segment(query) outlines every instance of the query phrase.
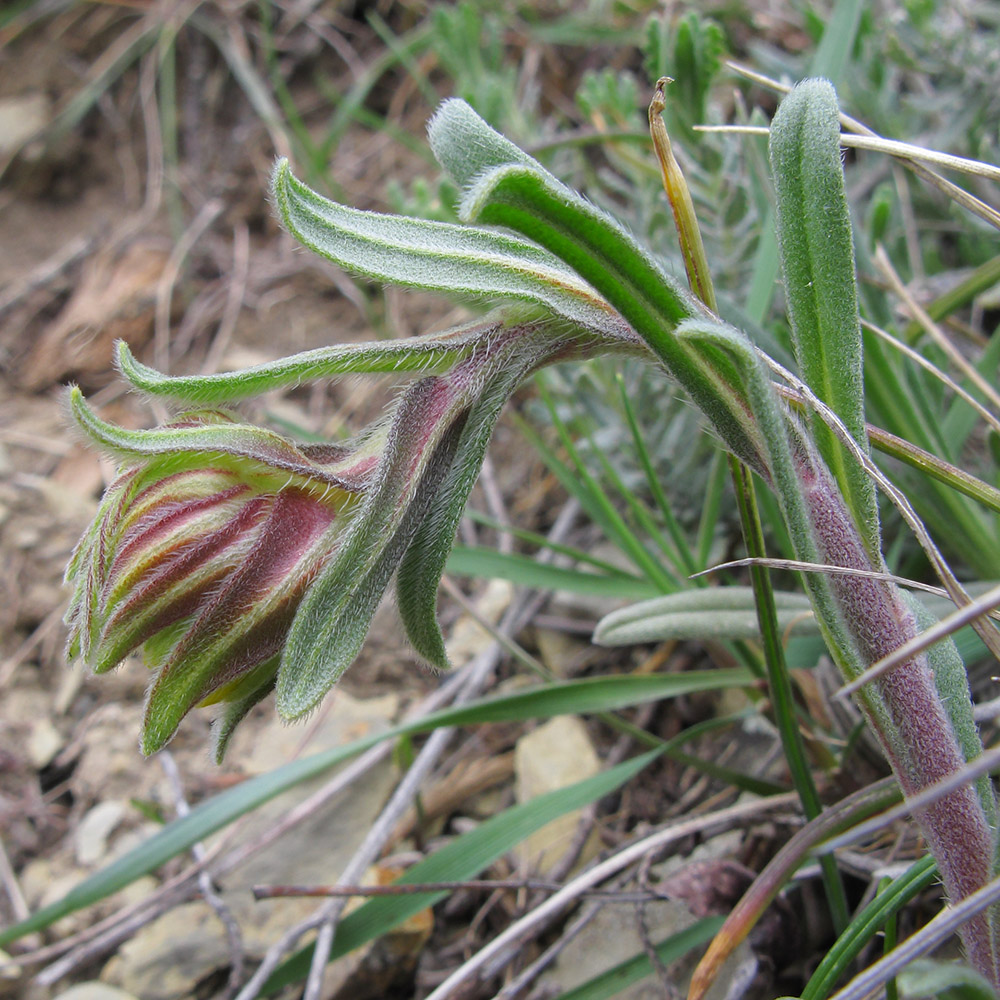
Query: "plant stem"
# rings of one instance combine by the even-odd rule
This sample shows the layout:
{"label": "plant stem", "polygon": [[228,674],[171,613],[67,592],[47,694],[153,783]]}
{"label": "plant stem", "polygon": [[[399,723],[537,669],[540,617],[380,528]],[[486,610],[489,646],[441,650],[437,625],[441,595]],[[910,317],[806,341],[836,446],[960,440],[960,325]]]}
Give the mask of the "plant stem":
{"label": "plant stem", "polygon": [[[774,595],[768,571],[760,565],[753,565],[750,570],[763,642],[769,692],[787,763],[808,821],[815,819],[823,809],[810,769],[796,717],[793,693],[781,640]],[[689,188],[674,156],[662,113],[664,106],[664,88],[670,79],[660,78],[649,108],[650,133],[662,170],[664,187],[671,205],[691,290],[713,312],[718,311],[714,286]],[[764,558],[766,551],[751,470],[731,454],[729,466],[739,506],[745,543],[750,557]],[[821,859],[822,875],[832,919],[838,934],[849,924],[849,908],[835,858],[828,855]]]}

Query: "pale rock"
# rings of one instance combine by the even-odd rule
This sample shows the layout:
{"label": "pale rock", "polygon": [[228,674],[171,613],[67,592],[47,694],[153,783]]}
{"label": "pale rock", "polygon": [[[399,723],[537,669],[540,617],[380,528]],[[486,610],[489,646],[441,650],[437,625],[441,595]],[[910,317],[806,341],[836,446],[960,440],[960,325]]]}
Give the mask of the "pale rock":
{"label": "pale rock", "polygon": [[324,702],[316,716],[301,724],[290,725],[283,723],[273,711],[264,725],[237,728],[227,752],[226,762],[236,764],[244,775],[251,776],[269,772],[298,756],[305,756],[361,739],[376,732],[383,732],[392,725],[399,708],[399,700],[394,694],[368,699],[354,699],[344,688],[339,688]]}
{"label": "pale rock", "polygon": [[[21,872],[20,883],[25,899],[33,911],[60,900],[90,874],[88,870],[75,866],[70,853],[65,850],[51,859],[42,858],[29,862]],[[56,939],[68,936],[78,931],[88,924],[91,918],[83,911],[76,911],[56,921],[50,929]]]}
{"label": "pale rock", "polygon": [[97,981],[91,981],[77,984],[54,997],[53,1000],[136,1000],[134,995],[111,985]]}
{"label": "pale rock", "polygon": [[0,152],[5,154],[19,149],[23,144],[39,134],[49,122],[52,114],[51,102],[45,93],[33,92],[17,96],[6,97],[0,101]]}
{"label": "pale rock", "polygon": [[108,843],[110,836],[126,815],[127,807],[125,802],[118,800],[108,800],[98,804],[88,811],[77,826],[74,837],[76,860],[81,866],[88,867],[96,866],[108,852]]}
{"label": "pale rock", "polygon": [[68,712],[81,689],[86,673],[86,667],[81,659],[78,659],[60,673],[60,680],[58,689],[53,700],[53,710],[55,715],[62,716]]}
{"label": "pale rock", "polygon": [[[313,913],[321,901],[314,899],[276,899],[255,901],[249,889],[258,884],[334,883],[367,833],[395,785],[395,767],[388,758],[274,842],[220,879],[223,897],[241,926],[247,952],[258,958],[289,926]],[[341,688],[328,701],[302,754],[308,755],[389,729],[397,713],[399,700],[392,695],[369,699],[355,699]],[[250,772],[273,770],[277,763],[291,760],[308,730],[275,722],[252,735],[237,730],[228,756]],[[241,823],[238,834],[226,843],[230,849],[257,838],[328,781],[336,771],[331,772],[299,785],[256,810]],[[228,836],[232,831],[220,831],[220,836]]]}
{"label": "pale rock", "polygon": [[[463,614],[458,618],[446,643],[446,651],[450,663],[460,666],[468,662],[494,641],[492,634],[470,614]],[[510,582],[499,579],[492,579],[474,604],[478,618],[495,626],[509,606],[513,596],[514,588]]]}
{"label": "pale rock", "polygon": [[50,719],[44,717],[35,720],[32,724],[27,740],[27,749],[28,757],[33,767],[38,770],[42,769],[52,761],[63,745],[63,738]]}
{"label": "pale rock", "polygon": [[[515,791],[518,802],[524,803],[539,795],[559,789],[596,775],[602,767],[583,722],[576,716],[558,716],[519,738],[515,748]],[[571,844],[583,810],[576,810],[557,818],[532,834],[517,846],[520,859],[534,870],[545,872],[559,859]],[[580,860],[586,860],[593,856],[597,842],[591,841]]]}
{"label": "pale rock", "polygon": [[[551,989],[555,995],[562,995],[644,951],[635,904],[609,904],[604,907],[560,953],[554,964],[539,980],[539,985]],[[684,904],[670,900],[656,900],[646,904],[643,918],[649,938],[655,945],[693,925],[696,921]],[[725,964],[708,995],[708,1000],[723,1000],[734,972],[753,957],[745,941]],[[615,1000],[664,1000],[664,986],[654,973],[615,993]],[[668,965],[669,980],[679,995],[684,995],[694,967],[704,947]]]}
{"label": "pale rock", "polygon": [[193,995],[199,982],[230,963],[228,940],[225,929],[219,918],[205,902],[191,902],[174,908],[141,929],[119,948],[118,952],[105,966],[101,974],[101,980],[146,1000],[175,1000]]}
{"label": "pale rock", "polygon": [[103,705],[92,714],[81,736],[81,754],[71,780],[71,788],[78,801],[87,804],[113,799],[150,799],[150,788],[162,773],[160,768],[139,766],[138,736],[142,722],[143,708],[141,703],[129,697],[129,686],[136,677],[142,683],[142,671],[127,669],[100,677],[103,696],[121,698]]}
{"label": "pale rock", "polygon": [[5,996],[20,988],[25,977],[24,970],[18,966],[5,964],[11,961],[11,955],[0,948],[0,996]]}
{"label": "pale rock", "polygon": [[584,645],[579,639],[563,631],[554,629],[538,628],[535,632],[535,638],[538,648],[539,659],[558,678],[565,679],[571,676],[574,665]]}

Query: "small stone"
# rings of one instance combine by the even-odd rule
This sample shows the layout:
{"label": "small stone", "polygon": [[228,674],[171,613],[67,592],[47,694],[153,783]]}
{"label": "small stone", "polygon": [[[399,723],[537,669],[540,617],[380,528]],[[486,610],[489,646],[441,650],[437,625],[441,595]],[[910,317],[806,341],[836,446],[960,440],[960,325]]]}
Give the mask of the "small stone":
{"label": "small stone", "polygon": [[91,981],[74,985],[66,991],[53,998],[53,1000],[137,1000],[133,994],[99,981]]}
{"label": "small stone", "polygon": [[14,965],[7,965],[6,963],[11,962],[12,958],[7,952],[0,949],[0,996],[5,995],[20,986],[24,973],[21,967]]}
{"label": "small stone", "polygon": [[7,153],[17,149],[24,143],[39,134],[50,121],[52,113],[51,102],[45,93],[35,92],[17,96],[7,97],[0,101],[0,153]]}
{"label": "small stone", "polygon": [[[446,650],[450,663],[461,665],[469,661],[477,655],[493,641],[491,633],[470,614],[463,614],[455,623],[451,635],[446,644]],[[513,599],[513,586],[507,580],[493,579],[489,583],[475,605],[478,618],[495,626]]]}
{"label": "small stone", "polygon": [[194,902],[176,907],[140,930],[134,937],[124,944],[102,970],[100,979],[146,1000],[173,1000],[194,995],[196,986],[212,973],[229,965],[230,959],[226,932],[220,920],[206,903]]}
{"label": "small stone", "polygon": [[[254,885],[263,885],[335,882],[367,833],[393,788],[397,777],[392,762],[387,758],[278,839],[218,880],[220,891],[242,929],[244,946],[249,956],[260,957],[290,926],[315,911],[318,904],[314,898],[254,900],[250,891]],[[307,755],[389,729],[398,710],[398,697],[391,695],[368,699],[355,699],[342,688],[328,701],[307,745],[300,750]],[[228,759],[239,762],[241,769],[250,774],[272,770],[276,761],[289,760],[303,743],[303,727],[289,727],[275,719],[256,731],[237,729]],[[236,835],[227,842],[230,849],[256,838],[333,777],[333,770],[285,792],[244,818]],[[224,831],[217,836],[229,838],[232,831]]]}
{"label": "small stone", "polygon": [[50,763],[62,747],[64,739],[49,718],[40,718],[33,723],[27,741],[27,753],[32,766],[39,771]]}
{"label": "small stone", "polygon": [[[562,788],[595,775],[601,770],[600,762],[583,722],[575,716],[558,716],[519,739],[515,749],[515,789],[518,802],[526,802],[541,794]],[[572,842],[582,811],[577,810],[557,818],[531,835],[518,846],[520,857],[536,871],[546,872],[562,855]],[[595,844],[589,846],[580,859],[585,861],[592,855]]]}
{"label": "small stone", "polygon": [[[638,913],[634,906],[610,904],[601,909],[595,917],[561,952],[553,966],[539,982],[560,995],[585,983],[644,951]],[[671,900],[647,902],[641,914],[649,940],[656,944],[690,927],[696,921],[683,903]],[[664,995],[664,985],[653,973],[615,993],[616,1000],[660,1000]],[[745,941],[726,964],[709,994],[710,1000],[723,1000],[726,994],[725,988],[740,968],[753,957]],[[669,979],[682,997],[703,948],[689,953],[668,966]]]}
{"label": "small stone", "polygon": [[538,628],[534,634],[538,648],[539,657],[546,667],[556,676],[562,679],[570,677],[581,650],[587,647],[577,638],[559,630]]}
{"label": "small stone", "polygon": [[77,861],[81,866],[95,866],[107,853],[109,837],[126,814],[126,804],[118,800],[109,800],[94,806],[82,819],[75,833],[75,849]]}

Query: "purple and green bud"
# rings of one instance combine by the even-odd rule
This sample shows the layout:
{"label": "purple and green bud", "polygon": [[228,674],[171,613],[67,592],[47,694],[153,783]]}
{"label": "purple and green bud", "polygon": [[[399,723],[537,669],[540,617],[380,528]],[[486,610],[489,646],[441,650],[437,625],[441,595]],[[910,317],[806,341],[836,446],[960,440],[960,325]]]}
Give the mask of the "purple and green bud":
{"label": "purple and green bud", "polygon": [[[94,443],[122,463],[66,573],[74,589],[67,620],[70,630],[69,653],[102,674],[138,650],[155,676],[148,695],[140,743],[145,754],[164,747],[192,707],[224,703],[216,728],[217,757],[244,714],[275,689],[279,713],[290,720],[311,712],[357,656],[378,605],[398,568],[398,599],[403,622],[416,651],[435,667],[448,665],[435,615],[436,590],[460,517],[503,404],[526,376],[544,364],[611,351],[635,351],[630,338],[591,331],[567,331],[564,322],[523,321],[501,312],[458,332],[439,335],[437,346],[421,337],[411,345],[413,356],[453,354],[450,368],[417,378],[396,400],[388,417],[345,445],[300,444],[219,410],[201,410],[151,430],[129,431],[100,420],[74,389],[69,400],[74,418]],[[330,369],[386,370],[385,348],[366,357],[353,348],[332,348],[252,374],[258,389],[267,380],[325,376]],[[244,395],[244,373],[203,381],[160,377],[124,355],[121,369],[138,384],[169,396]]]}
{"label": "purple and green bud", "polygon": [[199,703],[256,701],[272,690],[282,647],[300,600],[317,574],[329,562],[378,461],[369,444],[356,450],[297,446],[215,411],[190,415],[175,424],[151,432],[122,432],[98,421],[76,394],[72,406],[86,429],[129,435],[136,450],[144,444],[156,453],[127,459],[115,481],[108,487],[93,525],[77,547],[66,575],[75,588],[66,620],[70,626],[69,653],[82,658],[97,674],[112,670],[137,649],[156,676],[147,700],[142,745],[150,753],[170,738],[184,714]]}

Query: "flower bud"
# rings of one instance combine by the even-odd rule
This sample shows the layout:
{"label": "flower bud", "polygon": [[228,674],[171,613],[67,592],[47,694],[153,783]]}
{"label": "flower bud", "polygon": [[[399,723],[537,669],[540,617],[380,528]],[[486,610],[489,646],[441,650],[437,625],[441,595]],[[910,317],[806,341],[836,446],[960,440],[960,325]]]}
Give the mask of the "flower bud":
{"label": "flower bud", "polygon": [[141,648],[146,665],[158,672],[147,701],[141,746],[149,754],[168,741],[183,716],[195,705],[221,701],[245,703],[243,712],[272,689],[281,651],[300,599],[334,552],[375,456],[334,447],[302,449],[263,429],[237,424],[221,413],[188,416],[184,421],[145,434],[147,443],[165,431],[175,434],[172,448],[128,464],[105,493],[94,522],[78,546],[66,574],[75,589],[66,620],[70,628],[69,651],[99,673],[115,668],[129,653]]}

